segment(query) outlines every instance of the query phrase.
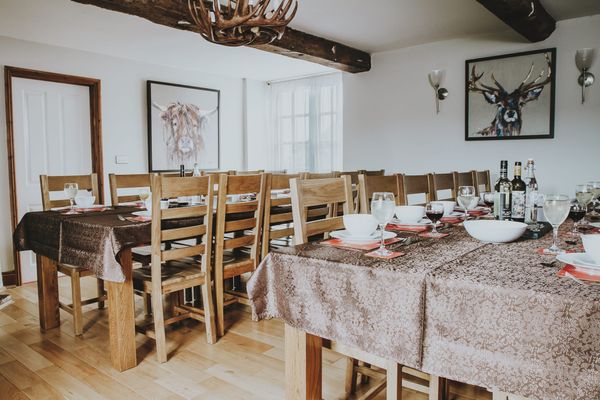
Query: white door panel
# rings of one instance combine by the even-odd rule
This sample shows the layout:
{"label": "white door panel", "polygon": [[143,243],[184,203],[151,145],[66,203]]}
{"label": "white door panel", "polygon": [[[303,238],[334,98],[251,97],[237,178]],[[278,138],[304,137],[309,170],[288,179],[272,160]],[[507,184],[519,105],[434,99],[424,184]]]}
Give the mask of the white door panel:
{"label": "white door panel", "polygon": [[[73,85],[19,78],[13,78],[13,119],[18,218],[30,211],[42,210],[39,175],[69,175],[88,174],[92,171],[89,90],[86,86]],[[25,252],[21,258],[21,274],[23,282],[36,281],[35,258],[33,252]]]}

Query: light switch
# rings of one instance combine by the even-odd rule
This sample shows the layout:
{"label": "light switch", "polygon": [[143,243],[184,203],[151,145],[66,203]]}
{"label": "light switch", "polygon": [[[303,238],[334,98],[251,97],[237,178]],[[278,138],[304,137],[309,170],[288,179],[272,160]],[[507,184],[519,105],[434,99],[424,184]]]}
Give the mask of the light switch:
{"label": "light switch", "polygon": [[119,155],[115,156],[115,163],[118,164],[128,164],[129,162],[128,156],[124,155]]}

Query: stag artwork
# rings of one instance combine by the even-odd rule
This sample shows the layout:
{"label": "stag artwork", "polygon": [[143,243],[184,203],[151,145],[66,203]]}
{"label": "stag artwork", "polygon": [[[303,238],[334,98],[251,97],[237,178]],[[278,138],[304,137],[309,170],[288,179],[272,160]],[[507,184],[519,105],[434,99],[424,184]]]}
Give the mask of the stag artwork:
{"label": "stag artwork", "polygon": [[533,62],[525,78],[516,89],[509,93],[496,79],[491,72],[491,79],[494,85],[492,86],[481,83],[484,73],[478,75],[476,71],[476,65],[473,65],[468,83],[468,88],[470,92],[481,93],[486,101],[495,107],[496,111],[494,118],[489,126],[484,128],[477,132],[477,135],[502,137],[511,136],[520,136],[523,123],[523,110],[526,104],[532,101],[536,101],[542,93],[545,86],[552,82],[552,73],[551,62],[548,54],[546,54],[547,70],[542,70],[536,78],[530,81],[530,79],[535,68],[535,64]]}
{"label": "stag artwork", "polygon": [[208,111],[201,110],[198,106],[191,104],[185,104],[178,102],[163,106],[153,102],[154,107],[161,111],[160,116],[163,123],[163,138],[166,145],[169,160],[176,163],[189,165],[195,162],[199,162],[201,158],[201,154],[205,151],[205,142],[203,136],[212,115],[216,114],[218,107]]}

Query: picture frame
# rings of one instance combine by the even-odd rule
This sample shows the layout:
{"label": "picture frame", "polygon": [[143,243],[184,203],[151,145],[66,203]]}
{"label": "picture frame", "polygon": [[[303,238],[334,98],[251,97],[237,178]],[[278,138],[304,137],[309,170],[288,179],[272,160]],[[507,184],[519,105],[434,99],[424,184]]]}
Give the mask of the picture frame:
{"label": "picture frame", "polygon": [[465,65],[465,141],[535,139],[554,139],[556,60],[556,47],[537,50],[466,60]]}
{"label": "picture frame", "polygon": [[219,170],[220,164],[220,90],[179,84],[148,80],[147,85],[148,148],[148,172],[170,172],[179,171],[179,166],[184,165],[186,170],[191,170],[196,162],[201,170]]}

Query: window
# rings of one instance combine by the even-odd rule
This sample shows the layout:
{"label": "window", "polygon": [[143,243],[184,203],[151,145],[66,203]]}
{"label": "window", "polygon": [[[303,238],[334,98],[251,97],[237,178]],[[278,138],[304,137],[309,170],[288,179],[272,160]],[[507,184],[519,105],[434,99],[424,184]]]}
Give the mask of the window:
{"label": "window", "polygon": [[270,142],[270,170],[286,170],[290,172],[326,172],[342,169],[342,82],[341,73],[310,78],[270,83],[270,114],[269,118]]}

